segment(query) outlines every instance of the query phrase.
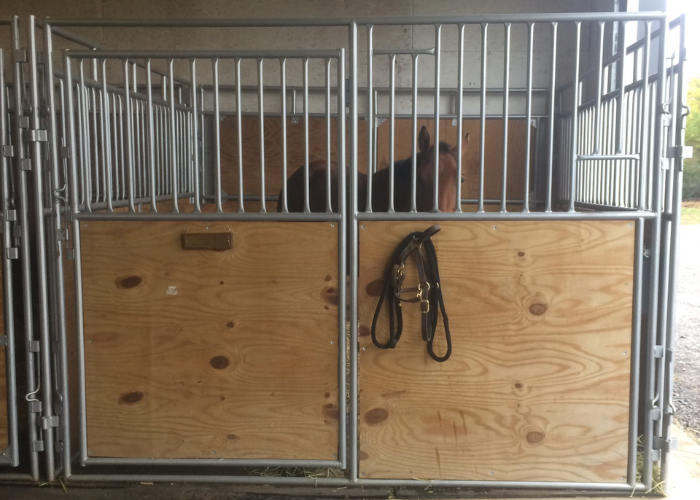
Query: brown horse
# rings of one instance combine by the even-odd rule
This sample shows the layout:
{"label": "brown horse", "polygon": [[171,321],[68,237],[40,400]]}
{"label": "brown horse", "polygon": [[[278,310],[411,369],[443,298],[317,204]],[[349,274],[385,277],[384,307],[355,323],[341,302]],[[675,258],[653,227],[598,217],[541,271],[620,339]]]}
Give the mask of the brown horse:
{"label": "brown horse", "polygon": [[[430,146],[430,136],[424,125],[419,132],[419,152],[416,156],[417,171],[416,178],[416,209],[421,212],[430,212],[433,208],[433,203],[435,164],[434,145]],[[453,212],[456,206],[457,196],[456,174],[457,170],[457,150],[442,141],[439,145],[439,162],[438,209],[443,212]],[[411,199],[412,159],[408,158],[394,162],[394,211],[399,212],[409,212]],[[324,212],[326,208],[327,165],[325,161],[309,162],[309,207],[311,212]],[[390,169],[386,168],[375,173],[372,178],[372,211],[377,212],[387,212],[389,208]],[[287,180],[288,206],[289,212],[304,212],[304,170],[301,166]],[[365,211],[367,196],[367,174],[358,173],[358,211]],[[331,204],[333,212],[337,212],[338,170],[336,161],[331,163]],[[462,157],[464,157],[469,143],[468,133],[462,143]],[[282,212],[282,197],[280,192],[278,204],[278,212]]]}

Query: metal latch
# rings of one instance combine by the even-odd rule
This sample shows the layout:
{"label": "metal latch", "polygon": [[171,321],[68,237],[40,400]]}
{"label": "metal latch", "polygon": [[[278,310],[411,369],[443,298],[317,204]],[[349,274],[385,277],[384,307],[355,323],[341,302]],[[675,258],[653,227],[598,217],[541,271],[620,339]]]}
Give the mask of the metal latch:
{"label": "metal latch", "polygon": [[664,351],[663,346],[656,345],[658,346],[655,346],[653,351],[654,357],[655,358],[659,359],[663,357],[663,353]]}
{"label": "metal latch", "polygon": [[48,139],[47,130],[29,130],[27,135],[26,142],[46,142]]}
{"label": "metal latch", "polygon": [[75,260],[75,250],[72,248],[68,248],[66,249],[65,250],[65,256],[67,260]]}
{"label": "metal latch", "polygon": [[18,126],[23,129],[25,129],[29,128],[30,120],[29,122],[29,117],[25,116],[20,116],[18,120]]}
{"label": "metal latch", "polygon": [[26,63],[27,61],[27,54],[26,50],[20,49],[14,49],[13,54],[14,62],[22,63]]}
{"label": "metal latch", "polygon": [[7,251],[6,255],[8,260],[15,260],[19,258],[19,253],[18,248],[14,247],[10,247],[12,248],[7,248],[6,253]]}
{"label": "metal latch", "polygon": [[31,340],[29,341],[28,342],[28,348],[29,352],[35,353],[40,351],[40,345],[39,341],[35,340]]}
{"label": "metal latch", "polygon": [[656,421],[660,420],[662,416],[662,410],[659,408],[653,408],[650,413],[650,416],[651,420]]}
{"label": "metal latch", "polygon": [[7,345],[8,340],[6,335],[0,335],[0,347],[6,347]]}
{"label": "metal latch", "polygon": [[40,413],[42,410],[42,402],[40,401],[30,401],[29,404],[29,411],[32,413]]}
{"label": "metal latch", "polygon": [[61,146],[59,150],[59,152],[60,158],[65,159],[70,158],[70,148],[66,146]]}
{"label": "metal latch", "polygon": [[34,441],[32,444],[32,451],[35,452],[43,452],[44,450],[44,444],[43,440],[37,440],[39,441]]}
{"label": "metal latch", "polygon": [[687,159],[693,157],[693,146],[669,146],[666,151],[666,158]]}
{"label": "metal latch", "polygon": [[20,162],[20,169],[23,171],[31,171],[31,160],[29,159],[21,159]]}
{"label": "metal latch", "polygon": [[10,209],[6,211],[6,220],[9,222],[13,222],[17,221],[17,211],[14,209]]}
{"label": "metal latch", "polygon": [[59,229],[57,232],[57,240],[60,241],[68,241],[68,230],[66,229]]}
{"label": "metal latch", "polygon": [[57,416],[53,416],[49,417],[43,417],[41,421],[43,430],[47,430],[50,428],[58,427],[59,423],[59,417]]}
{"label": "metal latch", "polygon": [[7,157],[13,157],[14,155],[14,150],[12,145],[3,145],[2,150],[2,156]]}

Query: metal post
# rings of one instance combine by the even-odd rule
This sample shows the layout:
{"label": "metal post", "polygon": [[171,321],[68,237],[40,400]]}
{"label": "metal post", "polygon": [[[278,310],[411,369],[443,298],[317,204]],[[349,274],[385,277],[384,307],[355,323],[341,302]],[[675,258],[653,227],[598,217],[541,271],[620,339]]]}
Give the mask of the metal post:
{"label": "metal post", "polygon": [[532,72],[534,44],[534,23],[528,23],[528,37],[527,60],[527,73],[526,112],[526,141],[524,179],[523,208],[523,212],[529,212],[530,169],[531,167],[531,131],[532,127],[531,123],[532,119]]}
{"label": "metal post", "polygon": [[[197,145],[199,136],[197,98],[196,63],[196,59],[190,60],[190,74],[191,84],[190,89],[191,93],[190,97],[191,101],[192,112],[191,135],[188,139],[190,141],[193,164],[192,171],[192,176],[195,208],[195,212],[201,212],[200,190],[199,177],[199,153]],[[155,177],[153,177],[151,182],[155,182]]]}
{"label": "metal post", "polygon": [[[367,33],[367,41],[368,45],[367,52],[367,106],[368,134],[367,171],[367,193],[366,212],[371,214],[372,210],[373,184],[373,163],[375,143],[375,131],[377,126],[374,111],[373,70],[373,25],[366,25]],[[393,203],[393,198],[390,198],[390,203]]]}
{"label": "metal post", "polygon": [[[169,96],[170,114],[170,141],[171,151],[172,173],[172,191],[173,213],[179,213],[179,185],[178,172],[179,166],[178,164],[179,160],[177,152],[176,125],[175,97],[174,92],[174,59],[169,59],[169,77],[171,83],[169,87],[170,97]],[[218,73],[215,77],[218,85]]]}
{"label": "metal post", "polygon": [[595,112],[595,126],[593,154],[601,154],[601,111],[601,101],[603,90],[603,75],[604,45],[604,39],[605,23],[598,21],[599,31],[598,63],[597,78],[596,99]]}
{"label": "metal post", "polygon": [[577,165],[578,143],[578,118],[579,96],[580,53],[581,45],[581,22],[575,22],[575,45],[573,89],[573,93],[571,135],[571,146],[570,157],[571,159],[570,180],[569,212],[575,212],[575,208],[577,181]]}
{"label": "metal post", "polygon": [[486,116],[487,62],[488,53],[487,48],[487,43],[488,23],[481,23],[481,29],[482,39],[481,46],[482,50],[481,57],[481,89],[480,112],[480,152],[479,181],[479,191],[477,213],[484,213],[484,196],[485,152]]}
{"label": "metal post", "polygon": [[[260,213],[266,213],[266,206],[265,197],[266,193],[265,184],[265,138],[264,115],[264,90],[263,71],[264,59],[260,58],[258,61],[258,100],[259,122],[260,148],[260,186],[261,191],[260,198]],[[308,170],[308,126],[306,130],[307,132],[307,154],[307,172]],[[308,73],[308,68],[305,69]],[[305,106],[306,104],[306,97],[305,99]]]}
{"label": "metal post", "polygon": [[510,66],[510,45],[511,23],[504,23],[504,56],[503,111],[503,136],[502,183],[500,213],[505,213],[507,210],[506,202],[507,198],[507,166],[508,144],[508,130],[509,108],[509,88],[510,76],[509,72]]}
{"label": "metal post", "polygon": [[[456,183],[456,193],[455,212],[461,212],[462,186],[462,159],[463,137],[463,111],[464,89],[464,52],[465,24],[460,24],[458,34],[458,81],[457,85],[458,89],[457,102],[457,160]],[[439,140],[436,137],[436,145]]]}
{"label": "metal post", "polygon": [[151,59],[145,60],[146,68],[146,77],[148,117],[148,154],[150,170],[151,185],[150,186],[151,204],[150,212],[157,213],[157,197],[156,174],[155,151],[155,132],[152,89]]}
{"label": "metal post", "polygon": [[556,22],[552,24],[552,59],[550,87],[548,130],[548,160],[547,167],[548,171],[547,178],[547,188],[545,212],[552,212],[552,193],[553,171],[554,149],[555,114],[556,92],[556,73],[557,43],[558,25]]}
{"label": "metal post", "polygon": [[129,62],[125,59],[123,63],[124,91],[124,113],[123,117],[126,124],[126,151],[123,153],[126,158],[129,208],[129,212],[135,212],[134,197],[134,162],[133,149],[132,124],[131,99],[129,93],[130,82],[129,81]]}
{"label": "metal post", "polygon": [[325,62],[326,68],[325,74],[326,86],[325,99],[326,113],[326,166],[327,170],[326,179],[326,212],[332,212],[331,179],[331,88],[330,84],[331,74],[331,58],[326,58]]}
{"label": "metal post", "polygon": [[417,146],[418,138],[417,119],[418,97],[418,62],[419,54],[414,54],[412,58],[412,130],[411,153],[411,201],[410,212],[414,214],[417,210],[417,187],[416,183],[417,179]]}
{"label": "metal post", "polygon": [[[221,156],[220,135],[220,115],[219,92],[219,58],[212,59],[213,79],[214,117],[213,115],[214,129],[214,159],[215,173],[215,194],[216,212],[219,213],[223,212],[222,201]],[[237,82],[240,82],[240,61],[237,61]],[[239,160],[242,155],[242,143],[239,141]],[[239,198],[239,210],[242,210],[242,200]],[[239,94],[237,94],[238,104],[240,106]],[[239,140],[241,135],[239,120]],[[241,163],[238,168],[243,168]],[[237,85],[238,90],[241,85]],[[177,197],[176,192],[173,196]]]}
{"label": "metal post", "polygon": [[306,213],[310,212],[309,197],[309,128],[308,105],[309,96],[308,89],[308,58],[303,58],[303,99],[304,141],[304,212]]}
{"label": "metal post", "polygon": [[438,200],[439,198],[439,166],[440,162],[439,131],[440,112],[439,108],[440,104],[440,73],[441,51],[441,32],[442,26],[438,23],[435,27],[435,66],[434,89],[435,93],[434,102],[434,150],[434,179],[433,202],[432,212],[439,212]]}
{"label": "metal post", "polygon": [[395,173],[394,169],[395,153],[395,75],[396,55],[392,54],[390,57],[390,120],[389,143],[389,190],[388,213],[394,213],[395,211],[394,203],[395,199]]}
{"label": "metal post", "polygon": [[[288,213],[287,171],[287,124],[286,79],[286,58],[280,58],[280,94],[281,116],[282,152],[282,192],[281,207],[283,213]],[[239,199],[242,204],[243,194],[242,189],[239,189]],[[242,186],[242,170],[239,177],[239,186]],[[241,82],[237,81],[237,96],[241,96],[238,90]],[[338,113],[341,113],[339,108]]]}

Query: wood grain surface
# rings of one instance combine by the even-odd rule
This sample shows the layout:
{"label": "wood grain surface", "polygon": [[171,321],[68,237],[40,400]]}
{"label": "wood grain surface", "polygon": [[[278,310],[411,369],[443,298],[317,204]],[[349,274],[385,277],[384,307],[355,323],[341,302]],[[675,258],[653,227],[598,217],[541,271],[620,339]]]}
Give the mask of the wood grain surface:
{"label": "wood grain surface", "polygon": [[[434,237],[453,341],[453,355],[445,364],[430,359],[420,333],[420,311],[415,304],[404,305],[404,334],[395,350],[380,350],[371,343],[370,328],[386,262],[392,249],[409,231],[426,229],[431,222],[365,222],[360,230],[359,333],[360,414],[359,419],[359,470],[362,478],[400,478],[490,480],[609,482],[626,482],[630,377],[634,226],[625,221],[535,222],[441,222],[442,231]],[[386,342],[388,321],[384,310],[378,329],[379,340]],[[444,352],[444,328],[438,325],[436,352]],[[415,283],[415,266],[408,266],[411,272],[404,287]]]}
{"label": "wood grain surface", "polygon": [[[185,222],[93,221],[81,224],[86,362],[88,443],[90,456],[160,458],[267,458],[332,460],[338,449],[337,316],[337,229],[326,223]],[[232,232],[234,249],[222,252],[182,250],[180,235],[184,232]]]}

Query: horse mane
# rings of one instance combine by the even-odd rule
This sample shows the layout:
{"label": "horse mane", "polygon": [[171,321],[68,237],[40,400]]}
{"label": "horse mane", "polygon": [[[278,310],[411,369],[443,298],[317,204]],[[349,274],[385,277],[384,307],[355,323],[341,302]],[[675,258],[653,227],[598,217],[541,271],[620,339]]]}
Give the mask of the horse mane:
{"label": "horse mane", "polygon": [[[412,159],[409,155],[409,157],[404,159],[395,161],[394,166],[395,171],[401,169],[411,168]],[[448,143],[440,141],[439,146],[439,153],[448,153],[452,147]],[[422,162],[424,153],[419,151],[416,155],[416,162],[417,166],[420,166]],[[433,147],[430,152],[428,153],[432,153]]]}

